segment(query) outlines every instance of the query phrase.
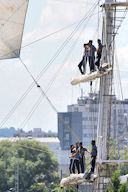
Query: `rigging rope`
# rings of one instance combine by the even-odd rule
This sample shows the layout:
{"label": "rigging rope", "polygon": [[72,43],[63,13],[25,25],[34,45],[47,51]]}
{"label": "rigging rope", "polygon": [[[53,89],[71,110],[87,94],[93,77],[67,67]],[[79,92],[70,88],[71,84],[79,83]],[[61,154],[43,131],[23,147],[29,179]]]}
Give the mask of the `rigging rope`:
{"label": "rigging rope", "polygon": [[[70,56],[72,52],[75,47],[78,40],[79,39],[82,32],[85,27],[85,25],[84,25],[79,35],[73,44],[68,52],[68,53],[64,59],[62,63],[62,66],[61,64],[58,70],[57,70],[50,82],[45,92],[46,94],[47,92],[51,87],[55,81],[55,80],[58,76],[60,72],[63,68],[67,62],[66,60],[68,60],[66,59],[70,57],[68,56]],[[22,122],[22,126],[20,127],[24,128],[26,124],[33,114],[41,102],[43,100],[39,97],[36,103],[33,107],[31,111],[27,116],[23,123]]]}
{"label": "rigging rope", "polygon": [[[20,49],[24,49],[25,48],[34,44],[47,38],[58,33],[67,29],[68,28],[69,28],[74,25],[81,21],[81,20],[78,21],[73,23],[69,25],[59,29],[58,30],[48,34],[35,40],[34,40],[27,44],[22,46]],[[13,51],[9,52],[6,54],[2,55],[2,57],[6,56],[7,55]],[[16,49],[12,52],[18,51],[19,49]],[[99,13],[96,13],[92,15],[98,14]]]}
{"label": "rigging rope", "polygon": [[58,155],[69,159],[69,156],[64,155],[58,152],[46,151],[44,148],[43,150],[38,148],[32,147],[31,147],[24,145],[18,144],[18,146],[29,149],[38,151],[44,153],[49,153],[53,154],[54,153]]}
{"label": "rigging rope", "polygon": [[20,57],[20,60],[23,65],[28,72],[31,77],[37,86],[40,90],[42,94],[42,96],[44,96],[51,106],[53,110],[57,113],[58,113],[58,116],[59,118],[62,122],[68,129],[75,139],[76,138],[78,141],[79,139],[76,135],[72,130],[69,125],[65,122],[62,116],[62,115],[59,114],[56,108],[46,94],[43,90],[41,86],[39,85],[38,84],[36,80],[32,74],[28,69],[26,65],[25,65],[21,59]]}
{"label": "rigging rope", "polygon": [[58,116],[60,120],[61,120],[65,127],[67,127],[67,128],[70,132],[73,137],[77,139],[75,140],[79,140],[79,139],[75,133],[74,133],[70,127],[64,120],[62,116],[63,115],[60,115],[55,106],[49,98],[45,93],[40,85],[39,85],[34,77],[27,67],[21,59],[20,57],[20,60],[23,65],[31,77],[35,83],[37,87],[37,89],[38,87],[43,97],[47,98],[46,99],[49,103],[53,110],[57,113],[58,113]]}
{"label": "rigging rope", "polygon": [[[121,80],[119,67],[118,60],[117,49],[115,49],[115,53],[116,65],[118,73],[117,72],[118,77],[117,77],[119,81],[119,83],[117,83],[118,87],[117,90],[118,88],[118,93],[120,89],[121,98],[122,99],[120,100],[119,99],[120,109],[119,114],[122,114],[120,115],[121,117],[121,124],[124,129],[122,134],[120,135],[123,137],[123,139],[126,133],[125,131],[126,131],[125,125],[126,127],[125,122],[125,118],[128,118],[126,117],[125,116],[125,108],[124,103],[123,103],[120,101],[122,100],[123,101],[123,93]],[[120,137],[118,133],[118,139]]]}
{"label": "rigging rope", "polygon": [[[30,112],[22,123],[20,127],[24,128],[27,123],[30,119],[35,111],[38,107],[42,100],[40,96],[32,108]],[[85,27],[86,23],[83,27],[83,28],[80,33],[78,37],[74,43],[73,44],[69,52],[63,62],[63,63],[66,63],[66,61],[65,61],[69,56],[75,47],[76,43],[78,40],[82,32]],[[58,73],[60,72],[60,69],[61,71],[63,66],[64,68],[64,64],[63,65],[59,67],[59,69],[51,80],[51,87],[54,82],[56,77],[58,77]],[[46,94],[49,89],[49,86],[45,92]]]}
{"label": "rigging rope", "polygon": [[[18,105],[19,107],[19,105],[28,94],[32,89],[34,87],[35,83],[34,82],[36,81],[34,80],[30,85],[28,89],[26,91],[20,98],[13,107],[4,118],[1,122],[0,125],[1,128],[5,122],[9,119],[11,114],[14,113],[14,112],[17,107]],[[43,72],[47,67],[48,65],[52,64],[58,55],[59,49],[58,49],[52,58],[48,63],[41,71],[38,75],[36,79],[39,80],[40,79]],[[68,37],[60,47],[60,49],[61,49],[65,48],[63,46],[71,34],[68,36]],[[33,80],[33,77],[32,78]]]}
{"label": "rigging rope", "polygon": [[79,22],[81,21],[76,21],[78,22],[75,22],[65,27],[59,29],[53,32],[48,34],[33,41],[27,44],[22,46],[21,49],[25,48],[40,41],[45,39],[60,32],[66,30],[68,28],[69,28],[74,25],[78,23]]}
{"label": "rigging rope", "polygon": [[[37,77],[36,80],[37,82],[40,79],[43,72],[46,71],[47,67],[48,66],[52,63],[53,63],[56,58],[60,53],[66,45],[64,44],[67,44],[71,37],[72,38],[74,36],[73,32],[76,31],[76,30],[84,21],[85,20],[90,16],[88,15],[86,16],[85,14],[85,18],[81,19],[79,23],[76,27],[64,42],[60,47],[60,49],[58,49],[52,58],[48,63],[42,70]],[[35,83],[34,84],[35,80],[34,80],[26,91],[20,98],[13,107],[4,118],[1,122],[0,125],[1,128],[8,119],[9,119],[12,114],[23,100],[28,94],[32,89],[33,88]],[[94,9],[96,5],[94,5],[88,12],[89,14],[91,10],[93,7]],[[33,77],[32,78],[33,80]]]}

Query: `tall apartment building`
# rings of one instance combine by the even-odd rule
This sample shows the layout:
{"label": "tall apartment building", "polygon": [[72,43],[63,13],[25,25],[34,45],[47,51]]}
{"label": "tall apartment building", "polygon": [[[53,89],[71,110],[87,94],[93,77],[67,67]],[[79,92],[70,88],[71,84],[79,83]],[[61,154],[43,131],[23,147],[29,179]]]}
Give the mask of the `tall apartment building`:
{"label": "tall apartment building", "polygon": [[[88,146],[92,143],[91,142],[92,139],[96,139],[97,135],[98,114],[99,102],[99,95],[97,94],[89,94],[89,96],[81,96],[81,97],[77,99],[77,104],[68,105],[67,110],[67,112],[61,113],[58,114],[63,118],[64,122],[58,117],[58,136],[60,140],[60,144],[62,149],[64,150],[69,149],[70,144],[75,144],[77,140],[82,141],[84,145],[84,146]],[[110,117],[111,121],[110,132],[111,137],[113,137],[122,143],[123,142],[127,143],[128,139],[127,135],[128,131],[128,99],[122,100],[118,100],[114,95],[112,98],[111,113]],[[64,124],[65,121],[67,125]]]}
{"label": "tall apartment building", "polygon": [[58,137],[60,141],[61,149],[65,150],[69,149],[69,146],[74,143],[76,143],[77,140],[82,140],[82,112],[79,112],[75,111],[73,112],[59,113],[59,114],[63,119],[65,123],[58,118]]}

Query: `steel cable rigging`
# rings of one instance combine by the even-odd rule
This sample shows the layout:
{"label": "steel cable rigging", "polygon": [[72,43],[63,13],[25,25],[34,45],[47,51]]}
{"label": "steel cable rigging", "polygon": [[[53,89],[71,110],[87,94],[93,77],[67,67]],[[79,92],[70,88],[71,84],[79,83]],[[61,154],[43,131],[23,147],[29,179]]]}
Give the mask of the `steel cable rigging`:
{"label": "steel cable rigging", "polygon": [[[56,52],[55,54],[45,67],[44,67],[37,77],[36,80],[37,81],[41,78],[42,72],[43,74],[45,70],[46,72],[47,66],[48,66],[53,63],[53,62],[56,58],[61,52],[66,45],[69,41],[74,35],[77,29],[78,28],[79,28],[84,21],[89,17],[90,10],[94,8],[93,7],[97,6],[96,5],[96,4],[88,11],[88,15],[84,15],[86,16],[82,19],[81,20],[79,23],[68,37]],[[20,98],[13,107],[4,118],[1,122],[0,125],[1,128],[4,124],[10,117],[14,112],[19,105],[28,94],[31,91],[35,84],[34,80],[26,91]]]}
{"label": "steel cable rigging", "polygon": [[[54,76],[52,78],[48,85],[47,90],[46,88],[45,93],[47,93],[47,92],[51,87],[55,81],[58,76],[60,72],[63,68],[66,62],[67,58],[69,58],[69,57],[71,54],[76,45],[77,42],[80,36],[83,31],[83,30],[85,27],[85,25],[88,23],[84,23],[86,24],[83,26],[83,28],[80,33],[78,37],[71,47],[71,48],[68,52],[68,53],[62,63],[62,64],[56,72]],[[36,102],[33,106],[31,110],[28,114],[24,120],[21,124],[20,127],[24,128],[27,123],[32,116],[35,111],[38,107],[39,105],[42,101],[42,97],[40,95]]]}
{"label": "steel cable rigging", "polygon": [[45,98],[49,103],[53,110],[57,113],[58,113],[58,117],[62,122],[66,128],[70,131],[71,135],[76,139],[79,140],[79,139],[76,135],[72,130],[68,124],[66,123],[61,114],[59,114],[55,106],[46,94],[42,88],[38,83],[37,81],[29,70],[25,64],[21,59],[20,57],[20,60],[27,71],[37,86],[41,92],[43,97],[45,97]]}

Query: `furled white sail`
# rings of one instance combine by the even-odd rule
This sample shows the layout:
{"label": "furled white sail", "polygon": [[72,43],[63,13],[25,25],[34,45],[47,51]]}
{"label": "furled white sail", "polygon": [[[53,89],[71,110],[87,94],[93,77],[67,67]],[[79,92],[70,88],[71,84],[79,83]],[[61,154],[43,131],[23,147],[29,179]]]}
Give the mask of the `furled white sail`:
{"label": "furled white sail", "polygon": [[103,76],[108,74],[112,69],[113,68],[109,65],[111,64],[105,63],[104,63],[101,68],[103,70],[99,71],[96,71],[89,74],[82,75],[77,77],[72,78],[71,83],[72,85],[76,85],[82,82],[87,82],[95,80],[97,78],[99,78]]}
{"label": "furled white sail", "polygon": [[19,57],[20,53],[21,44],[23,31],[25,20],[28,5],[28,1],[30,0],[0,0],[0,59],[4,59],[15,58]]}
{"label": "furled white sail", "polygon": [[90,182],[94,182],[97,177],[97,175],[95,174],[91,174],[90,179],[86,180],[88,179],[85,179],[85,174],[81,173],[82,174],[72,174],[68,177],[67,178],[63,178],[60,183],[60,187],[62,187],[74,185],[79,185],[83,183]]}

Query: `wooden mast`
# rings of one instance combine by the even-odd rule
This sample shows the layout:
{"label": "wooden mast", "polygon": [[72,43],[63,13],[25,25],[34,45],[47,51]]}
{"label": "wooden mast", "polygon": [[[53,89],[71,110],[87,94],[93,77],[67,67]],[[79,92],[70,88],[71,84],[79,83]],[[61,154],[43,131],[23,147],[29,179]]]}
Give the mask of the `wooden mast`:
{"label": "wooden mast", "polygon": [[[113,74],[113,70],[108,73],[107,75],[100,78],[100,85],[99,106],[98,122],[97,137],[97,141],[98,151],[97,162],[100,162],[109,160],[109,140],[110,136],[111,116],[112,96],[112,88]],[[106,44],[106,47],[103,52],[102,59],[102,64],[105,63],[109,63],[112,67],[113,69],[114,61],[114,51],[115,31],[116,7],[119,6],[128,6],[128,2],[116,2],[113,0],[105,0],[105,2],[103,5],[104,12],[103,21],[103,33],[102,40],[103,44]],[[95,191],[98,192],[103,192],[104,190],[104,178],[107,176],[104,174],[108,174],[109,168],[106,162],[105,167],[98,164],[97,165],[97,173],[98,177],[97,182],[95,186]],[[105,171],[104,173],[104,169],[106,169]]]}

